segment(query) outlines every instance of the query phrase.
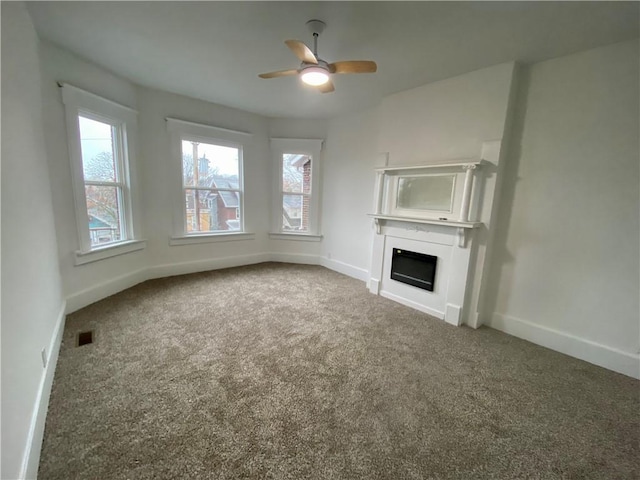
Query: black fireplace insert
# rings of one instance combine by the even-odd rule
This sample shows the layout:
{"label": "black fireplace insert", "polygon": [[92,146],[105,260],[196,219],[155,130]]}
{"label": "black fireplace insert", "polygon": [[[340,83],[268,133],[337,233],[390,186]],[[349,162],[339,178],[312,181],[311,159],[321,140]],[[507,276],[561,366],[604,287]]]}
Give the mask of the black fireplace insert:
{"label": "black fireplace insert", "polygon": [[436,271],[437,257],[435,256],[394,248],[393,249],[391,272],[391,279],[429,291],[433,291]]}

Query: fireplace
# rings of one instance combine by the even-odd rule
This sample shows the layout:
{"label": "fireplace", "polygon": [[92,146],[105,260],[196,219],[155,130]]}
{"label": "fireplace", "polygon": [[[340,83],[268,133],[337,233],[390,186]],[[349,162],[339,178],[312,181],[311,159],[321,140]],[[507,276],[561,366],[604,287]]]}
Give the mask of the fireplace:
{"label": "fireplace", "polygon": [[[368,287],[371,293],[380,295],[455,325],[466,324],[476,329],[481,323],[480,312],[481,286],[486,270],[490,233],[494,230],[490,223],[494,207],[497,203],[496,191],[501,140],[483,142],[479,157],[471,159],[453,159],[439,163],[426,163],[419,165],[389,165],[391,153],[381,154],[380,162],[386,165],[376,168],[376,178],[373,220],[374,232],[372,242]],[[396,156],[393,163],[401,158]]]}
{"label": "fireplace", "polygon": [[429,291],[433,293],[437,261],[436,256],[419,253],[396,248],[393,248],[391,270],[390,275],[391,279]]}

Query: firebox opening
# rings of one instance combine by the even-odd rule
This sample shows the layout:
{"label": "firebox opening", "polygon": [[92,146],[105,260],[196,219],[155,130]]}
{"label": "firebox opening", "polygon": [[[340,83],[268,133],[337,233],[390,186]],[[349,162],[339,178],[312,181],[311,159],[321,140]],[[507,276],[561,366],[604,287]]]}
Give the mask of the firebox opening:
{"label": "firebox opening", "polygon": [[391,279],[429,291],[433,291],[436,271],[437,257],[435,256],[393,248],[391,271]]}

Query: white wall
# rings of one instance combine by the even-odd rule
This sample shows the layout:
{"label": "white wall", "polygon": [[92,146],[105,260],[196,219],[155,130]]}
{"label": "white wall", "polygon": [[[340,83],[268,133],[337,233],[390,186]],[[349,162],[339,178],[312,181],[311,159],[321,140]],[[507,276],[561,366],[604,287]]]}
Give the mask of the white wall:
{"label": "white wall", "polygon": [[325,138],[327,133],[328,121],[323,119],[300,119],[278,118],[268,118],[269,130],[269,136],[276,138],[291,138],[308,139]]}
{"label": "white wall", "polygon": [[529,68],[524,80],[526,86],[519,100],[511,163],[507,164],[506,180],[501,212],[496,256],[491,281],[495,288],[491,294],[492,326],[595,363],[638,377],[640,373],[638,354],[640,348],[639,221],[639,50],[637,40],[596,49],[536,64]]}
{"label": "white wall", "polygon": [[[64,303],[59,271],[46,149],[43,134],[41,95],[41,78],[37,48],[38,40],[24,3],[2,2],[2,20],[2,262],[1,266],[2,288],[1,352],[2,362],[2,461],[0,477],[4,479],[35,477],[44,427],[44,422],[59,343],[58,334],[63,324]],[[42,369],[41,348],[47,349],[49,369]]]}
{"label": "white wall", "polygon": [[323,264],[329,267],[363,280],[367,280],[369,268],[372,230],[371,221],[367,214],[373,212],[373,193],[375,178],[374,168],[379,160],[376,147],[377,127],[375,109],[370,109],[363,112],[331,120],[329,124],[323,167],[323,196],[322,219],[324,238],[322,249]]}
{"label": "white wall", "polygon": [[[46,142],[49,160],[50,180],[53,197],[53,205],[64,294],[68,299],[68,307],[71,311],[137,283],[143,279],[138,272],[146,267],[146,251],[139,251],[79,266],[75,265],[75,252],[79,249],[68,146],[64,107],[57,82],[70,84],[131,108],[137,109],[136,89],[133,84],[109,72],[47,42],[40,42],[40,53],[43,81],[43,104]],[[131,162],[131,167],[135,169],[140,167],[139,157]],[[146,235],[143,227],[142,236]],[[138,179],[142,172],[138,171]]]}
{"label": "white wall", "polygon": [[483,142],[502,139],[504,130],[514,67],[514,63],[505,63],[398,93],[384,98],[378,110],[379,126],[378,152],[389,152],[389,165],[416,165],[467,157],[479,158]]}
{"label": "white wall", "polygon": [[[143,209],[145,218],[150,268],[163,267],[152,275],[164,275],[169,265],[177,273],[213,268],[219,259],[233,257],[246,257],[250,264],[266,251],[269,224],[270,186],[268,135],[268,120],[264,117],[246,112],[160,91],[140,87],[138,91],[140,139],[142,154],[142,173]],[[169,238],[173,233],[172,215],[176,200],[172,195],[179,179],[178,159],[172,158],[170,136],[166,126],[166,116],[217,127],[252,133],[251,137],[247,136],[243,153],[245,194],[244,198],[245,228],[257,236],[252,240],[173,246],[169,246]]]}

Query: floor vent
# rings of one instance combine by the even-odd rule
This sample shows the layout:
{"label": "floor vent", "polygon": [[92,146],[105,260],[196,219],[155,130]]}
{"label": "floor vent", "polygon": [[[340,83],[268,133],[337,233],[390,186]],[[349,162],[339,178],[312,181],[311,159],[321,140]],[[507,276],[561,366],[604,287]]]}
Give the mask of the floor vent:
{"label": "floor vent", "polygon": [[85,345],[94,343],[93,342],[93,332],[91,329],[90,331],[86,331],[78,333],[77,338],[77,346],[79,347]]}

